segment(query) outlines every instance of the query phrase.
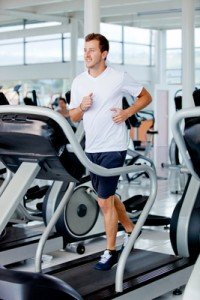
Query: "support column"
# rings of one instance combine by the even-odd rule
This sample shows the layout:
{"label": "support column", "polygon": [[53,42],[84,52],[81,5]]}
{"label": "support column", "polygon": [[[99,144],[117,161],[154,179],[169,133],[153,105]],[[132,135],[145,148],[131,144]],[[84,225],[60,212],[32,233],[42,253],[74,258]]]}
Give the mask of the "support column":
{"label": "support column", "polygon": [[165,86],[166,84],[166,31],[162,30],[161,30],[157,32],[156,47],[156,63],[157,67],[156,72],[156,83],[162,86]]}
{"label": "support column", "polygon": [[194,22],[194,0],[182,0],[182,86],[183,94],[182,99],[183,103],[182,104],[183,108],[190,107],[194,106],[194,104],[192,96],[195,86],[195,82],[194,78],[195,74],[194,63],[194,27],[195,29]]}
{"label": "support column", "polygon": [[99,33],[100,31],[100,1],[98,0],[84,0],[84,35],[86,35],[93,32],[95,33]]}
{"label": "support column", "polygon": [[77,58],[78,40],[78,22],[76,18],[72,18],[71,21],[71,53],[70,70],[71,70],[70,75],[70,80],[72,83],[72,81],[77,74]]}

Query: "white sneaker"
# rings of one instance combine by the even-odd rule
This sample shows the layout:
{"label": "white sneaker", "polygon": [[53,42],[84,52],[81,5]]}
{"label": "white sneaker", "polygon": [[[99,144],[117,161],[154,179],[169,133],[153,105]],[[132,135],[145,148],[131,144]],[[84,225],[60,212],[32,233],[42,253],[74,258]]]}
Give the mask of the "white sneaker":
{"label": "white sneaker", "polygon": [[105,250],[99,261],[95,266],[95,269],[99,270],[103,270],[105,271],[109,270],[117,264],[118,260],[118,255],[117,251],[115,251]]}

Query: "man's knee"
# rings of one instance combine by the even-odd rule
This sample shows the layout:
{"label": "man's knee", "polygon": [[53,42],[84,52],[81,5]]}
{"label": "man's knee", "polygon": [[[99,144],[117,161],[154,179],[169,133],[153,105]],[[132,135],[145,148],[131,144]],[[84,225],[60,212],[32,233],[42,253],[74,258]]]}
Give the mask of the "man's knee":
{"label": "man's knee", "polygon": [[105,199],[99,198],[98,197],[98,202],[99,206],[101,209],[103,213],[107,213],[108,212],[112,209],[113,209],[114,205],[114,196],[111,196]]}

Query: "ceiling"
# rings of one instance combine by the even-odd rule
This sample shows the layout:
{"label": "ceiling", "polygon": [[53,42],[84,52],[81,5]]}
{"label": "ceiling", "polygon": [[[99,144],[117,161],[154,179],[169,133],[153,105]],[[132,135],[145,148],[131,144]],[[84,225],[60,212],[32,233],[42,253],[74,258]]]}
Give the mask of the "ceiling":
{"label": "ceiling", "polygon": [[[181,10],[182,0],[166,0],[168,1],[160,0],[100,0],[100,14],[101,22],[117,24],[124,24],[130,26],[157,29],[161,29],[180,28],[182,23]],[[23,20],[31,21],[59,21],[63,23],[71,17],[76,17],[80,20],[83,20],[84,16],[84,0],[0,0],[0,26],[4,25],[17,24],[22,23]],[[195,26],[200,27],[200,0],[195,0]]]}

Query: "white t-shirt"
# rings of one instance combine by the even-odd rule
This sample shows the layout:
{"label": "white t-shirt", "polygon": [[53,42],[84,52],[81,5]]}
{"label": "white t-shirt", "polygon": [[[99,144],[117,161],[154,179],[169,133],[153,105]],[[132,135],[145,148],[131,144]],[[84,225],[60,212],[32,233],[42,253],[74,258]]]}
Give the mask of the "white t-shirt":
{"label": "white t-shirt", "polygon": [[141,84],[136,81],[129,75],[125,72],[119,71],[108,66],[98,77],[94,78],[86,71],[77,76],[72,83],[71,94],[71,101],[69,107],[69,109],[77,108],[82,101],[83,97],[93,93],[93,104],[83,115],[83,123],[86,139],[86,152],[93,153],[115,151],[122,151],[127,149],[128,143],[128,136],[125,122],[118,124],[114,123],[112,119],[113,113],[110,109],[113,108],[122,108],[122,102],[123,94],[126,93],[130,94],[135,97],[139,95],[143,87]]}

